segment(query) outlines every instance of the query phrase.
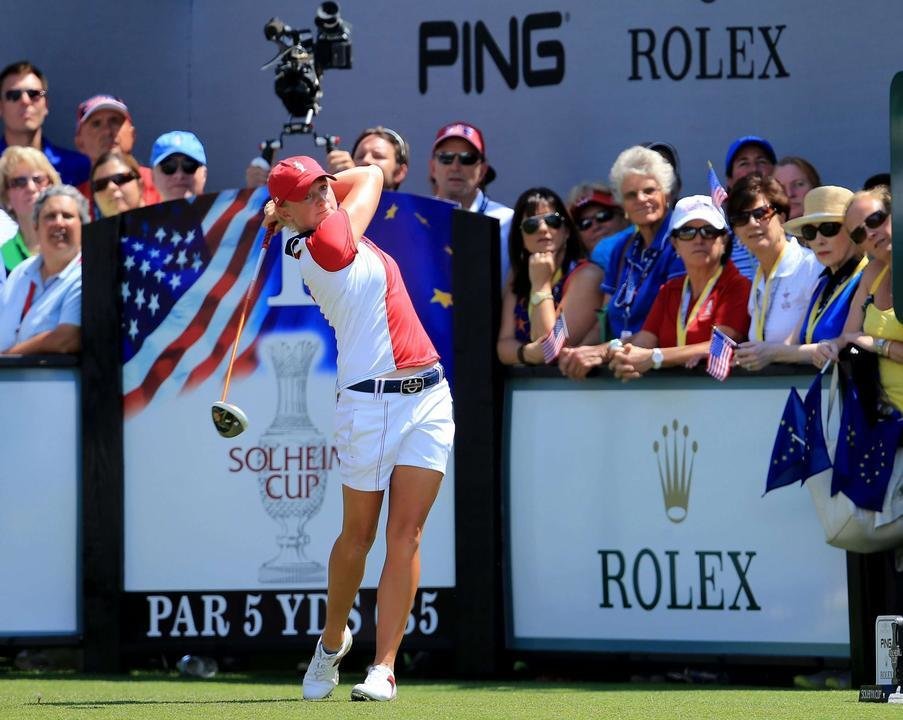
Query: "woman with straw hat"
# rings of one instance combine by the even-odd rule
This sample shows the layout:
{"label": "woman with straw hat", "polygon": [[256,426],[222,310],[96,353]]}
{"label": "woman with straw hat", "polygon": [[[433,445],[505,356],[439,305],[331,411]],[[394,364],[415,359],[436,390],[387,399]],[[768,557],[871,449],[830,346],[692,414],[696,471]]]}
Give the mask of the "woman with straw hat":
{"label": "woman with straw hat", "polygon": [[849,189],[837,186],[822,186],[811,190],[804,197],[804,215],[784,223],[784,232],[800,238],[800,243],[809,248],[823,268],[805,312],[790,343],[767,342],[743,344],[737,354],[739,363],[752,370],[757,370],[772,362],[815,364],[820,367],[824,364],[824,355],[817,352],[818,344],[836,337],[841,333],[864,269],[868,262],[861,247],[852,242],[844,225],[845,210],[854,194]]}

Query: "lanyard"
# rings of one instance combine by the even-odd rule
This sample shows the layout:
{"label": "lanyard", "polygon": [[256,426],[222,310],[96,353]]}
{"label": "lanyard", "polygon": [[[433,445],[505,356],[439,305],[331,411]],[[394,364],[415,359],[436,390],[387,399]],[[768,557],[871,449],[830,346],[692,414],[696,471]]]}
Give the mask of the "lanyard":
{"label": "lanyard", "polygon": [[752,340],[764,341],[765,337],[765,328],[768,314],[770,313],[773,298],[772,297],[776,288],[772,288],[772,284],[777,270],[786,251],[790,243],[786,243],[771,270],[765,283],[763,302],[760,309],[758,299],[758,285],[763,275],[762,269],[760,264],[756,271],[753,286],[756,292],[755,310],[756,314],[755,336]]}
{"label": "lanyard", "polygon": [[29,288],[23,307],[20,319],[20,324],[24,319],[32,305],[34,297],[36,290],[36,283],[31,280]]}
{"label": "lanyard", "polygon": [[819,322],[825,313],[843,292],[849,284],[865,267],[868,263],[868,259],[863,257],[850,276],[837,286],[826,303],[819,308],[820,303],[816,301],[810,310],[807,320],[805,336],[805,341],[810,344],[813,340],[814,332]]}
{"label": "lanyard", "polygon": [[684,279],[681,300],[681,304],[676,321],[677,343],[681,347],[686,345],[687,328],[691,325],[711,293],[722,273],[724,267],[720,265],[714,275],[708,280],[697,301],[687,317],[687,311],[691,298],[692,291],[688,275]]}

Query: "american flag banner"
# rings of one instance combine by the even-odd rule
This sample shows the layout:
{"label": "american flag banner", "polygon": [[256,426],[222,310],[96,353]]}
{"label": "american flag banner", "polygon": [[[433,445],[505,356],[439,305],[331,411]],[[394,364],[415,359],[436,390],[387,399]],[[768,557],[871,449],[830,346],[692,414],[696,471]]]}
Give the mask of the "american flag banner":
{"label": "american flag banner", "polygon": [[545,363],[550,364],[556,360],[565,342],[568,337],[568,333],[564,315],[559,313],[555,323],[551,331],[541,342]]}
{"label": "american flag banner", "polygon": [[713,377],[722,382],[729,376],[733,360],[734,350],[737,345],[731,338],[726,335],[718,328],[714,326],[711,340],[707,366],[706,371]]}
{"label": "american flag banner", "polygon": [[[123,216],[123,231],[120,239],[123,358],[123,392],[126,417],[141,411],[158,393],[176,393],[194,387],[222,369],[235,336],[241,306],[262,241],[262,208],[267,198],[266,189],[225,192],[201,197],[190,203],[170,203]],[[263,281],[255,292],[236,364],[236,372],[247,371],[249,350],[254,346],[266,311],[253,302],[261,293]]]}
{"label": "american flag banner", "polygon": [[727,199],[728,195],[717,176],[712,163],[708,161],[708,181],[711,199],[717,208],[721,209],[724,203]]}

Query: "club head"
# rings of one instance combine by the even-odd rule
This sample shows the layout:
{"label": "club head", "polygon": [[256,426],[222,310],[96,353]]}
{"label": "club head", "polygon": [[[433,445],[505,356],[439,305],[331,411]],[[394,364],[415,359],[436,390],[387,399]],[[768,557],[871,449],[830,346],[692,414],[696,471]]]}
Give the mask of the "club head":
{"label": "club head", "polygon": [[247,429],[249,422],[247,417],[243,411],[235,405],[223,402],[214,402],[211,409],[213,422],[217,431],[222,437],[229,438],[235,437]]}

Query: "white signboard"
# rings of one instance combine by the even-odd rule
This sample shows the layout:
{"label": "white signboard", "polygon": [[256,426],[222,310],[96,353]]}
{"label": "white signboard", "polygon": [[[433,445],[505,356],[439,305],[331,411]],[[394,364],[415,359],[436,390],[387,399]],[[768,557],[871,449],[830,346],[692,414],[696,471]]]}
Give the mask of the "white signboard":
{"label": "white signboard", "polygon": [[847,656],[849,647],[845,553],[826,545],[808,491],[793,486],[762,497],[773,438],[791,382],[762,380],[731,388],[705,378],[669,381],[645,379],[624,389],[611,383],[551,392],[525,382],[516,383],[510,397],[511,425],[507,503],[510,521],[510,638],[515,648],[786,655]]}
{"label": "white signboard", "polygon": [[7,411],[3,431],[4,454],[0,470],[0,636],[50,635],[55,636],[76,634],[79,630],[79,579],[80,437],[78,371],[73,369],[4,369],[0,374],[0,406]]}

